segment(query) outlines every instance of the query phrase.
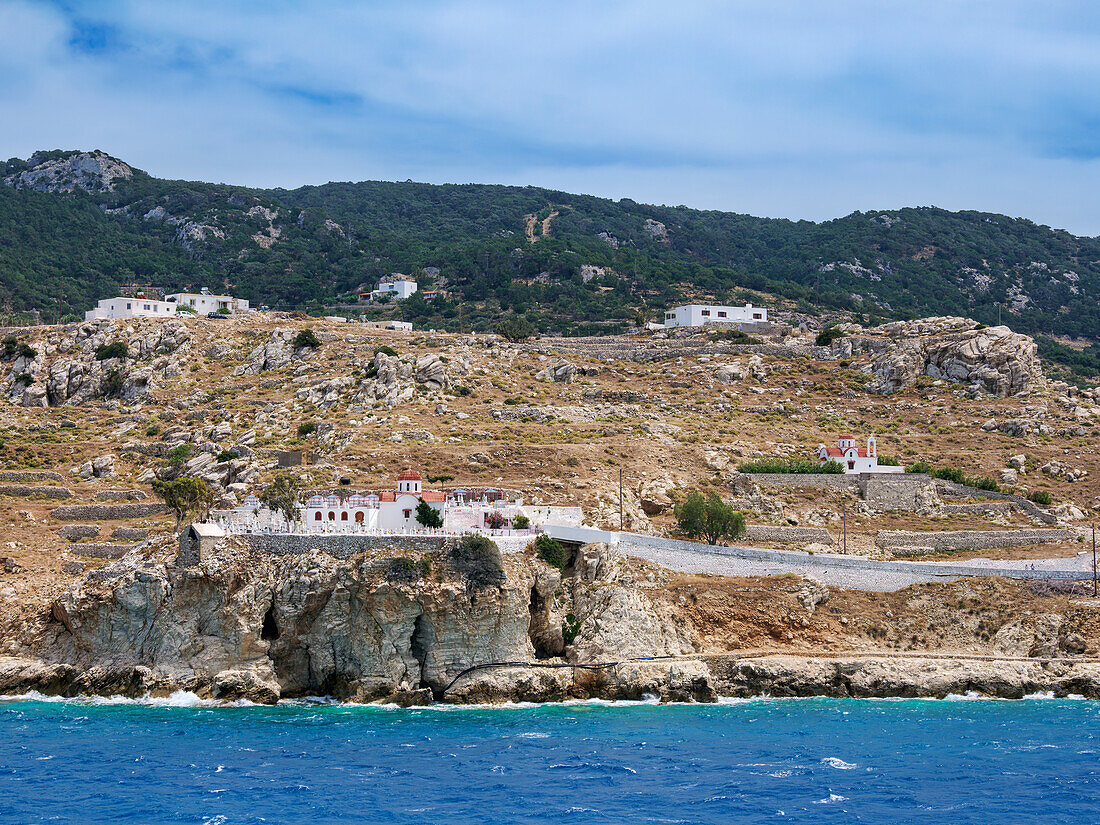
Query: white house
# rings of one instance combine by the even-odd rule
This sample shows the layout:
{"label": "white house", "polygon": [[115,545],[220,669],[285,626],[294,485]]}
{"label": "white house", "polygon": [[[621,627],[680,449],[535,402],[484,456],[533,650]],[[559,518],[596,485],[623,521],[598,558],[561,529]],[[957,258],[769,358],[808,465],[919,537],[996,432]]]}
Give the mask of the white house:
{"label": "white house", "polygon": [[751,303],[744,306],[686,305],[674,308],[665,312],[664,323],[665,328],[682,327],[698,327],[713,323],[767,323],[767,309],[759,307],[754,307]]}
{"label": "white house", "polygon": [[418,287],[415,280],[396,275],[392,275],[381,278],[376,289],[372,291],[371,296],[373,300],[389,295],[396,300],[406,299],[416,292]]}
{"label": "white house", "polygon": [[163,301],[140,297],[123,297],[119,297],[100,300],[95,308],[85,312],[85,321],[117,318],[150,317],[171,318],[176,316],[176,302]]}
{"label": "white house", "polygon": [[839,437],[836,448],[821,444],[818,448],[819,461],[824,464],[831,460],[842,464],[845,474],[874,473],[900,473],[904,471],[902,467],[890,465],[879,465],[876,440],[873,434],[868,438],[866,448],[857,448],[854,436],[846,433]]}
{"label": "white house", "polygon": [[204,288],[198,293],[181,292],[167,295],[166,300],[174,302],[181,307],[188,307],[194,310],[197,314],[202,315],[223,310],[233,313],[242,312],[249,310],[249,301],[226,295],[212,295],[208,289]]}

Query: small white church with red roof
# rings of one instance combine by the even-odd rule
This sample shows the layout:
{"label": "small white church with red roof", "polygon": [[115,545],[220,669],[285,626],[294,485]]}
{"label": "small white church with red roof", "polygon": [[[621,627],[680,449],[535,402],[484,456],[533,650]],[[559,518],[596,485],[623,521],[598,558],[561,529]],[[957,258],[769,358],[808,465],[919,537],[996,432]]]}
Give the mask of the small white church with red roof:
{"label": "small white church with red roof", "polygon": [[873,434],[868,438],[866,448],[857,447],[855,437],[850,434],[842,434],[839,438],[836,447],[819,444],[818,451],[819,462],[835,461],[843,466],[845,474],[876,473],[899,473],[904,471],[902,467],[891,465],[879,465],[876,440]]}

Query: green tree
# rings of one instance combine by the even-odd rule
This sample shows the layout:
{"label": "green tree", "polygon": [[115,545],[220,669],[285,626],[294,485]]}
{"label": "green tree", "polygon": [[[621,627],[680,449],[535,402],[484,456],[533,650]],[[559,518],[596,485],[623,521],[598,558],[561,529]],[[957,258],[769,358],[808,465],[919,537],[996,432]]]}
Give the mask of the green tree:
{"label": "green tree", "polygon": [[442,528],[443,524],[442,514],[434,508],[425,500],[421,498],[416,508],[415,516],[418,523],[426,527],[436,529]]}
{"label": "green tree", "polygon": [[259,497],[262,504],[271,510],[282,514],[287,521],[293,523],[300,517],[297,507],[301,497],[300,485],[296,478],[288,474],[280,474],[274,478],[271,484],[263,490]]}
{"label": "green tree", "polygon": [[688,495],[684,502],[675,506],[674,513],[678,521],[678,530],[691,538],[701,538],[711,545],[723,539],[735,539],[745,533],[745,520],[743,514],[724,502],[714,492],[705,497],[702,492],[694,491]]}
{"label": "green tree", "polygon": [[153,492],[162,499],[176,517],[176,529],[178,530],[183,520],[191,514],[204,515],[213,502],[213,492],[204,480],[187,477],[182,477],[168,481],[156,479],[152,485]]}
{"label": "green tree", "polygon": [[534,334],[535,330],[534,326],[525,318],[521,316],[513,318],[506,318],[498,322],[493,331],[512,342],[521,342],[526,340]]}
{"label": "green tree", "polygon": [[292,343],[295,348],[306,348],[315,349],[320,347],[321,343],[312,328],[305,328],[297,334]]}

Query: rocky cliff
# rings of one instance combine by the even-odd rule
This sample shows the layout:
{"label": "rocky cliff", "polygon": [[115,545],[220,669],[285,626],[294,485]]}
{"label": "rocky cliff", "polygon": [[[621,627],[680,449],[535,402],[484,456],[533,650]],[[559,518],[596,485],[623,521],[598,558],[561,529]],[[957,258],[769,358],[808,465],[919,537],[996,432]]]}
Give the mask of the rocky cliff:
{"label": "rocky cliff", "polygon": [[170,546],[161,541],[89,575],[51,604],[48,621],[23,627],[24,655],[0,663],[0,694],[33,688],[62,694],[167,692],[181,688],[210,696],[271,702],[283,697],[330,695],[346,700],[453,701],[555,700],[571,696],[636,697],[648,692],[671,698],[712,698],[701,663],[634,663],[628,675],[581,669],[580,679],[570,665],[643,657],[673,656],[693,652],[692,644],[669,611],[633,587],[614,581],[618,571],[604,551],[595,553],[565,584],[559,571],[530,556],[477,547],[471,556],[458,541],[416,560],[380,551],[340,561],[323,553],[269,557],[241,542],[229,543],[195,569],[176,567]]}
{"label": "rocky cliff", "polygon": [[[879,595],[881,605],[858,593],[833,594],[816,582],[782,580],[761,588],[751,581],[720,580],[671,583],[660,568],[646,568],[592,544],[573,553],[563,574],[530,552],[502,554],[490,543],[445,542],[417,559],[381,548],[340,560],[320,552],[285,556],[265,554],[243,539],[230,539],[193,568],[179,567],[170,543],[155,540],[81,579],[40,612],[7,629],[6,658],[0,658],[0,693],[117,694],[136,696],[186,690],[208,697],[272,702],[285,698],[325,695],[348,701],[487,703],[575,698],[635,699],[652,694],[666,701],[712,701],[719,695],[941,696],[972,691],[1014,699],[1040,690],[1100,698],[1100,664],[1087,637],[1095,631],[1092,613],[987,583],[957,585],[933,600],[923,591]],[[830,653],[844,634],[864,653]],[[962,652],[928,650],[938,636],[938,644],[965,648]]]}

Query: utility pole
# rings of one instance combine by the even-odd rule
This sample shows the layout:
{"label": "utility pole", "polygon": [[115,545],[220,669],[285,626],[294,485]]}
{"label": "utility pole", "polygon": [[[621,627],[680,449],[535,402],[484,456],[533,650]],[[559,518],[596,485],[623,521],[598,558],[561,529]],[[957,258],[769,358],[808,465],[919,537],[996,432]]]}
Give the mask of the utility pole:
{"label": "utility pole", "polygon": [[619,504],[620,526],[620,532],[622,532],[624,528],[623,503],[623,471],[621,466],[619,472]]}
{"label": "utility pole", "polygon": [[843,553],[847,555],[847,540],[846,538],[847,534],[846,525],[847,521],[846,516],[846,501],[842,501],[842,539]]}

